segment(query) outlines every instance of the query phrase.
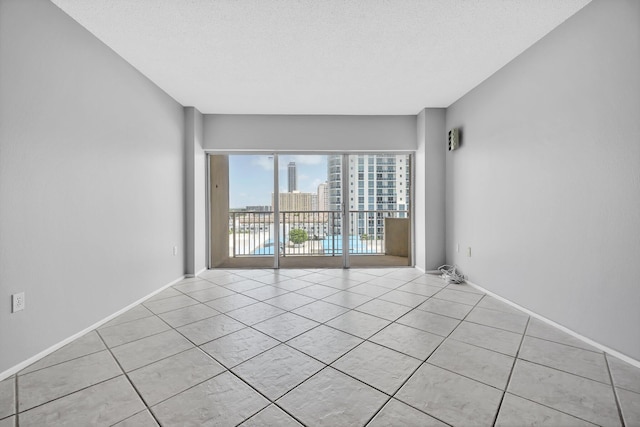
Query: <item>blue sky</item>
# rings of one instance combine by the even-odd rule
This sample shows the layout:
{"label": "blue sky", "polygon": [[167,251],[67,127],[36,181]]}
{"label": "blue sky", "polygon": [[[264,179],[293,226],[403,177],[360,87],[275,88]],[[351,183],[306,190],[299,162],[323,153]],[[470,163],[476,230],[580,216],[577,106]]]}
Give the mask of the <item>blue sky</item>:
{"label": "blue sky", "polygon": [[[273,156],[265,155],[229,155],[230,208],[242,208],[248,205],[270,205],[273,188]],[[279,184],[281,192],[287,192],[287,166],[290,161],[295,161],[297,167],[298,183],[298,191],[316,193],[318,184],[326,181],[327,173],[327,155],[279,155]]]}

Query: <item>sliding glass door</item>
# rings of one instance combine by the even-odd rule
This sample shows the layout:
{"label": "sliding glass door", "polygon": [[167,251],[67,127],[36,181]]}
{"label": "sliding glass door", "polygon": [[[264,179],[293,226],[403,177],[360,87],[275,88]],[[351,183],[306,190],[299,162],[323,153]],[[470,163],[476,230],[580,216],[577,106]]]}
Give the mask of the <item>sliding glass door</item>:
{"label": "sliding glass door", "polygon": [[367,153],[363,154],[300,155],[281,154],[261,155],[210,155],[210,227],[211,267],[305,268],[410,265],[410,156],[405,154],[387,154]]}
{"label": "sliding glass door", "polygon": [[284,268],[332,267],[339,268],[344,266],[340,230],[343,214],[341,207],[330,199],[330,195],[336,196],[334,191],[329,188],[334,173],[341,170],[341,156],[313,155],[278,155],[279,171],[278,175],[279,189],[279,222],[282,241],[279,264]]}
{"label": "sliding glass door", "polygon": [[274,155],[209,155],[210,223],[210,267],[271,268],[276,266],[274,259],[277,255],[278,229],[274,226],[276,215],[272,208],[272,195],[274,191],[274,172],[276,159]]}
{"label": "sliding glass door", "polygon": [[350,265],[360,267],[401,266],[411,265],[411,232],[410,213],[411,191],[411,157],[407,154],[366,153],[360,154],[348,155],[348,175],[346,204],[348,208],[346,214],[350,228],[349,243]]}

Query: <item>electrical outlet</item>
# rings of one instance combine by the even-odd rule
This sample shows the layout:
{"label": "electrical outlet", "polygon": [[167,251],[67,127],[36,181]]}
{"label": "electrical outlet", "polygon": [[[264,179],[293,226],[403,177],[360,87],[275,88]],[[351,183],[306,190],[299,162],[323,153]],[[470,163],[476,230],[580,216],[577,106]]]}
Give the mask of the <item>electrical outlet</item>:
{"label": "electrical outlet", "polygon": [[173,248],[173,255],[176,256],[178,252],[178,248],[179,247],[175,246]]}
{"label": "electrical outlet", "polygon": [[467,257],[471,257],[471,247],[468,247],[467,250]]}
{"label": "electrical outlet", "polygon": [[18,311],[24,310],[25,306],[25,294],[26,293],[22,292],[21,293],[13,294],[12,297],[12,313],[14,313]]}

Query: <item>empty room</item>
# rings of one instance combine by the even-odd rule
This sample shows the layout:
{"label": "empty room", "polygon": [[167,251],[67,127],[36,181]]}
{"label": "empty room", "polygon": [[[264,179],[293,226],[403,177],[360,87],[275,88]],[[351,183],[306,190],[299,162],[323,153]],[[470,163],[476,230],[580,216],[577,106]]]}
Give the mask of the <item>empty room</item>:
{"label": "empty room", "polygon": [[245,0],[0,0],[0,427],[41,426],[640,426],[640,2],[633,0]]}

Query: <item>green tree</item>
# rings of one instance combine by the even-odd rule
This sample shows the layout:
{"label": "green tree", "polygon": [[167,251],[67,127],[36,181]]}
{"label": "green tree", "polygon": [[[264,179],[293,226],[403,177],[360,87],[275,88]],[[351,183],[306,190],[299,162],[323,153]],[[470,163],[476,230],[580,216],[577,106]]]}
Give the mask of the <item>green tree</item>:
{"label": "green tree", "polygon": [[289,233],[289,239],[292,243],[296,244],[300,244],[306,242],[308,239],[308,234],[305,230],[299,229],[292,229]]}

